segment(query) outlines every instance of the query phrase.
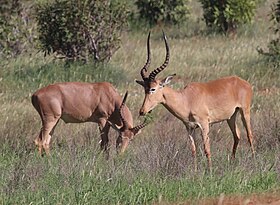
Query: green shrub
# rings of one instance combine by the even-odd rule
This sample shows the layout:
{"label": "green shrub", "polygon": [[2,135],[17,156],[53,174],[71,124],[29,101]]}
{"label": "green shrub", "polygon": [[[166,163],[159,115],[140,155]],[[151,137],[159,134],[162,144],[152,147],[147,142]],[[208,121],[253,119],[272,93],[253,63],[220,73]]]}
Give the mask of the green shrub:
{"label": "green shrub", "polygon": [[261,48],[258,48],[258,52],[263,55],[267,57],[268,61],[274,65],[275,66],[279,66],[280,62],[280,20],[280,0],[278,0],[278,2],[277,3],[272,5],[270,16],[271,16],[270,20],[272,21],[273,25],[273,27],[272,28],[277,37],[277,38],[270,41],[267,47],[269,48],[267,49],[269,50],[265,51]]}
{"label": "green shrub", "polygon": [[32,21],[31,14],[32,1],[6,0],[1,0],[0,5],[1,3],[0,10],[0,57],[14,57],[22,53],[35,46],[36,34],[36,24]]}
{"label": "green shrub", "polygon": [[90,57],[96,61],[108,61],[119,47],[121,30],[125,29],[128,13],[125,7],[125,4],[120,1],[102,0],[55,0],[54,2],[46,4],[39,4],[36,9],[36,15],[38,23],[39,31],[40,48],[47,54],[54,53],[61,58],[65,58],[69,60],[89,60]]}
{"label": "green shrub", "polygon": [[251,21],[254,15],[255,10],[256,6],[256,0],[203,0],[199,0],[202,5],[204,14],[203,14],[205,22],[208,27],[213,28],[226,33],[232,33],[236,32],[238,25],[247,23]]}
{"label": "green shrub", "polygon": [[189,9],[187,5],[188,1],[189,0],[175,0],[171,1],[167,0],[137,0],[136,3],[137,7],[139,11],[139,19],[143,19],[147,22],[152,26],[158,24],[164,23],[165,24],[178,24],[184,22],[188,17],[189,13]]}

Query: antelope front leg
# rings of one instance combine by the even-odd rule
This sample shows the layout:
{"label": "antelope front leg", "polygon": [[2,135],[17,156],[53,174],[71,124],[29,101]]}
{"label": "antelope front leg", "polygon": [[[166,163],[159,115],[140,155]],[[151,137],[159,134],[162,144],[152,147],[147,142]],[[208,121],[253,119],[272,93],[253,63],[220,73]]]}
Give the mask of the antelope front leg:
{"label": "antelope front leg", "polygon": [[204,145],[204,149],[208,162],[208,166],[210,173],[212,169],[211,153],[210,150],[210,140],[208,136],[209,130],[209,126],[208,122],[204,122],[206,123],[202,123],[201,126],[202,136]]}
{"label": "antelope front leg", "polygon": [[193,128],[188,128],[190,127],[186,125],[186,128],[188,132],[188,136],[191,142],[191,147],[193,159],[195,173],[197,170],[197,162],[196,151],[196,147],[195,142],[193,136],[195,136],[195,129]]}
{"label": "antelope front leg", "polygon": [[99,129],[101,133],[101,150],[105,153],[105,157],[108,161],[109,157],[109,149],[108,144],[109,142],[108,135],[110,127],[109,122],[108,124],[106,120],[101,120],[101,122],[99,124]]}

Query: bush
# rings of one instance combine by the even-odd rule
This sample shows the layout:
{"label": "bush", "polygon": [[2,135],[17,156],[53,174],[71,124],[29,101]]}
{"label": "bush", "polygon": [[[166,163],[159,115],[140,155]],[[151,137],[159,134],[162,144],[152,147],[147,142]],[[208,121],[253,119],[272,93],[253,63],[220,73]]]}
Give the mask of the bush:
{"label": "bush", "polygon": [[205,22],[208,27],[216,29],[221,32],[228,33],[235,33],[237,28],[239,24],[244,24],[249,22],[252,20],[256,6],[256,0],[210,0],[212,1],[206,0],[199,0],[202,5],[204,13],[203,14]]}
{"label": "bush", "polygon": [[1,0],[0,13],[0,57],[14,57],[26,51],[30,48],[34,48],[36,37],[36,24],[32,23],[31,13],[32,1],[6,0]]}
{"label": "bush", "polygon": [[139,11],[139,19],[143,19],[147,22],[152,26],[158,24],[164,23],[165,24],[178,24],[183,22],[188,18],[189,12],[188,5],[187,7],[188,0],[175,0],[171,1],[167,0],[137,0],[136,3],[137,7]]}
{"label": "bush", "polygon": [[270,16],[271,16],[270,20],[272,21],[273,25],[272,29],[278,38],[274,39],[268,43],[268,51],[264,51],[262,48],[258,48],[258,52],[263,55],[267,57],[268,61],[272,63],[275,66],[279,66],[280,62],[280,0],[278,0],[278,2],[277,3],[272,5]]}
{"label": "bush", "polygon": [[121,31],[125,28],[128,14],[124,4],[119,1],[103,0],[55,0],[54,2],[47,4],[39,4],[36,9],[39,32],[40,47],[46,54],[55,53],[57,57],[69,60],[84,60],[88,61],[90,58],[96,61],[108,61],[119,47]]}

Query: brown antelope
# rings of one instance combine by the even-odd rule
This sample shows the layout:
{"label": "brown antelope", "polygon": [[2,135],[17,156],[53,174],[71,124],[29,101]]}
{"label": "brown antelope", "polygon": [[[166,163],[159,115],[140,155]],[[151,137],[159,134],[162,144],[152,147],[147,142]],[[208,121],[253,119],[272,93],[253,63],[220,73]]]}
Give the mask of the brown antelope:
{"label": "brown antelope", "polygon": [[151,111],[159,104],[161,104],[175,116],[183,122],[188,132],[191,143],[195,169],[197,169],[196,154],[196,148],[193,136],[196,128],[200,128],[202,134],[204,146],[204,150],[208,160],[208,165],[211,170],[211,158],[209,138],[208,136],[209,130],[209,124],[220,122],[226,119],[234,138],[234,142],[232,152],[232,158],[235,158],[236,151],[240,138],[240,133],[236,123],[236,115],[240,111],[243,124],[246,129],[248,139],[253,153],[254,155],[254,150],[252,142],[253,135],[252,134],[250,120],[250,106],[252,98],[252,87],[247,81],[235,76],[231,76],[222,78],[205,83],[193,82],[187,85],[182,90],[175,90],[165,85],[170,83],[175,74],[168,76],[161,80],[155,78],[158,74],[166,68],[169,62],[169,48],[165,34],[163,32],[163,37],[165,42],[166,52],[166,57],[164,63],[147,75],[147,69],[150,64],[150,44],[149,42],[150,36],[149,32],[147,43],[147,62],[141,70],[142,81],[135,81],[145,88],[145,96],[143,104],[139,112],[140,115],[144,115]]}
{"label": "brown antelope", "polygon": [[119,135],[116,144],[119,151],[124,152],[129,142],[146,124],[143,124],[133,127],[133,120],[131,112],[125,104],[127,92],[122,102],[121,97],[116,90],[111,84],[106,82],[96,83],[70,82],[64,83],[56,83],[40,89],[32,95],[32,103],[35,108],[41,117],[42,125],[41,131],[35,141],[35,143],[39,148],[39,153],[42,154],[42,147],[48,155],[51,136],[60,118],[66,123],[74,123],[93,122],[98,123],[101,134],[101,149],[105,151],[108,158],[108,134],[110,126],[119,131]]}

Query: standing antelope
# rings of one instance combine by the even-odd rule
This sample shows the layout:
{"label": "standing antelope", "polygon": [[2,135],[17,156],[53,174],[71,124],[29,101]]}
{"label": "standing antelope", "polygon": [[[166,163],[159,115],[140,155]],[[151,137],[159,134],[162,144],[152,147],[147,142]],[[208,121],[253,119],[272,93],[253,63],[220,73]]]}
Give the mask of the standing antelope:
{"label": "standing antelope", "polygon": [[119,131],[119,135],[116,144],[120,151],[124,152],[129,142],[146,124],[142,124],[133,128],[133,120],[131,112],[125,104],[127,92],[122,102],[121,97],[116,90],[111,84],[106,82],[96,83],[68,82],[64,83],[56,83],[40,89],[32,95],[32,103],[35,108],[41,117],[42,125],[41,131],[35,141],[35,143],[39,148],[39,153],[42,154],[42,147],[48,155],[51,136],[60,118],[66,123],[74,123],[93,122],[98,123],[101,134],[101,149],[105,151],[108,156],[108,133],[111,126]]}
{"label": "standing antelope", "polygon": [[150,64],[150,45],[149,41],[150,37],[150,32],[147,41],[147,62],[141,70],[142,81],[135,81],[145,88],[145,96],[143,104],[139,112],[140,115],[144,115],[149,112],[159,104],[162,104],[167,109],[176,117],[182,121],[186,127],[191,143],[195,169],[197,169],[196,154],[196,147],[194,141],[193,135],[196,128],[200,128],[203,137],[204,149],[208,162],[209,169],[211,169],[211,158],[209,138],[208,136],[210,124],[226,120],[230,128],[234,138],[234,141],[232,153],[232,158],[235,158],[236,151],[240,138],[240,133],[236,123],[236,116],[239,111],[241,114],[243,124],[246,129],[248,139],[253,153],[254,155],[254,150],[252,142],[253,135],[252,134],[250,120],[250,106],[252,98],[252,90],[251,86],[247,81],[235,76],[226,77],[205,83],[192,82],[180,90],[174,90],[166,85],[170,83],[175,74],[168,76],[161,80],[154,78],[167,67],[169,60],[169,48],[165,34],[163,32],[163,37],[165,42],[166,52],[166,57],[164,63],[147,75],[147,69]]}

